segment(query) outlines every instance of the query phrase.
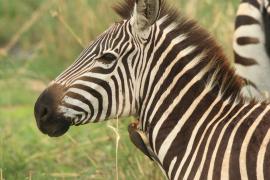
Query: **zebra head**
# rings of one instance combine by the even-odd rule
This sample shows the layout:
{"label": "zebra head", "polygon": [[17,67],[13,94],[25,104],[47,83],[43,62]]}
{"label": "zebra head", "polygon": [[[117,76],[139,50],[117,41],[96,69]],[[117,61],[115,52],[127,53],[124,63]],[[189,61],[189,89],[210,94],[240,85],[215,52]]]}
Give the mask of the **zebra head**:
{"label": "zebra head", "polygon": [[[101,121],[119,116],[136,115],[139,102],[138,90],[140,82],[139,74],[134,70],[139,66],[140,60],[145,59],[146,54],[144,50],[145,46],[153,34],[153,30],[160,11],[160,0],[136,0],[130,9],[131,17],[113,25],[98,37],[84,50],[73,64],[56,78],[42,93],[37,100],[34,108],[37,125],[42,132],[51,136],[60,136],[67,132],[71,125],[79,125],[88,123]],[[131,3],[127,0],[126,3]]]}

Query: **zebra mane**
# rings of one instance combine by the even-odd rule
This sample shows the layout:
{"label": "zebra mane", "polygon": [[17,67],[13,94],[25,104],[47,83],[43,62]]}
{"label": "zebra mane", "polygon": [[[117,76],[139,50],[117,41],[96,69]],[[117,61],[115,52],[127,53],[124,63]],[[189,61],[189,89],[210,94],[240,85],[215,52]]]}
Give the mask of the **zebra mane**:
{"label": "zebra mane", "polygon": [[[215,83],[219,83],[221,93],[226,97],[231,96],[239,96],[241,90],[245,83],[246,83],[244,79],[236,75],[235,71],[232,67],[230,62],[224,54],[222,49],[205,29],[201,28],[196,21],[187,18],[177,10],[173,7],[167,5],[165,0],[161,0],[161,9],[160,14],[158,20],[165,16],[166,16],[166,20],[163,24],[169,25],[173,23],[178,24],[174,31],[179,33],[188,33],[189,37],[190,44],[195,44],[198,49],[202,50],[206,50],[206,58],[212,65],[209,71],[215,75]],[[113,8],[119,16],[126,20],[131,18],[134,6],[136,0],[123,0],[123,2],[117,5]]]}

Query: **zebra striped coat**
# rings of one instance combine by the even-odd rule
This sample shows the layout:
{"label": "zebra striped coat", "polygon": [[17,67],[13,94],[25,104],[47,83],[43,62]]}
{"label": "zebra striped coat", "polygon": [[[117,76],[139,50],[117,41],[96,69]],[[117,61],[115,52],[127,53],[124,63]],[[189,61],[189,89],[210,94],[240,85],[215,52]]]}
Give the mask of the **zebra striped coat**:
{"label": "zebra striped coat", "polygon": [[150,150],[149,156],[154,156],[167,178],[172,179],[270,179],[270,153],[270,106],[265,102],[248,101],[239,95],[242,87],[242,80],[237,76],[219,47],[206,31],[201,28],[193,21],[186,18],[174,9],[167,6],[164,1],[154,0],[126,0],[115,8],[116,12],[124,19],[120,22],[116,23],[96,39],[90,46],[86,48],[72,65],[52,82],[49,86],[40,96],[35,105],[35,115],[38,127],[42,132],[51,136],[60,136],[67,132],[70,126],[102,121],[119,116],[133,115],[139,118],[138,130],[145,134],[146,139],[141,138]]}
{"label": "zebra striped coat", "polygon": [[237,74],[245,78],[250,81],[249,85],[242,89],[245,96],[265,97],[269,98],[270,86],[270,78],[269,80],[270,72],[270,7],[269,0],[243,0],[239,6],[235,23],[235,28],[233,44]]}

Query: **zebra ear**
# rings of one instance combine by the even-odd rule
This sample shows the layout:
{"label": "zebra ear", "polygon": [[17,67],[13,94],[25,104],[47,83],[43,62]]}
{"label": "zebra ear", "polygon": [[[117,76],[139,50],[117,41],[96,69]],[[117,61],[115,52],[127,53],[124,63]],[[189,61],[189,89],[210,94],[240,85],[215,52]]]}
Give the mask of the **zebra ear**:
{"label": "zebra ear", "polygon": [[133,25],[135,29],[139,34],[143,36],[143,38],[147,38],[147,35],[149,35],[149,27],[155,23],[159,15],[161,3],[161,0],[136,0],[136,1],[133,12]]}

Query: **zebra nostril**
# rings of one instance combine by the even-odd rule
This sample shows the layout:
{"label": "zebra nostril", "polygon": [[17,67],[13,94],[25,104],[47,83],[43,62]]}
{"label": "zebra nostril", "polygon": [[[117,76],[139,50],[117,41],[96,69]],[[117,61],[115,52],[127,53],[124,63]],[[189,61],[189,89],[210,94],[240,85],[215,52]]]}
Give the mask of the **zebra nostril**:
{"label": "zebra nostril", "polygon": [[63,93],[63,87],[60,86],[55,84],[56,85],[51,85],[51,86],[44,90],[38,98],[35,104],[34,111],[34,115],[39,126],[40,124],[40,122],[45,122],[53,119],[56,113],[56,108],[59,104]]}
{"label": "zebra nostril", "polygon": [[46,121],[50,115],[50,111],[48,107],[46,106],[42,106],[40,110],[40,116],[39,116],[41,121]]}
{"label": "zebra nostril", "polygon": [[41,98],[38,99],[35,105],[34,110],[34,114],[36,119],[39,125],[39,122],[44,122],[48,121],[51,116],[53,112],[52,113],[53,109],[51,107],[52,105],[45,101],[44,103],[43,99],[45,99],[46,98],[47,100],[47,96],[44,98],[44,95],[42,95]]}

